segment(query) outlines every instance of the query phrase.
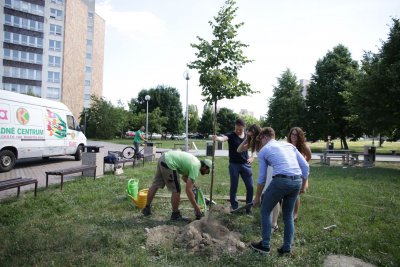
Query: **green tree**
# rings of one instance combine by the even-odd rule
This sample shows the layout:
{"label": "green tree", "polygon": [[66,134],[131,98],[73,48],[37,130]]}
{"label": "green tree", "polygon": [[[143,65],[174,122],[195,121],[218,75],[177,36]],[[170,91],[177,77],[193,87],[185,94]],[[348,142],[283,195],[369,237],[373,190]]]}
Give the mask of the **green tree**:
{"label": "green tree", "polygon": [[393,24],[391,27],[387,40],[383,42],[380,51],[376,54],[369,52],[365,53],[362,62],[361,74],[356,85],[352,89],[348,95],[348,99],[355,120],[361,124],[366,134],[376,134],[380,133],[389,137],[395,140],[400,138],[400,96],[400,58],[400,23],[399,19],[393,19]]}
{"label": "green tree", "polygon": [[[116,133],[117,133],[123,129],[123,125],[121,122],[121,112],[117,111],[119,110],[113,106],[111,102],[102,97],[100,98],[93,95],[91,97],[91,105],[89,109],[87,109],[87,117],[86,119],[87,123],[86,136],[90,138],[106,139],[110,139],[114,138]],[[81,117],[85,116],[82,113]]]}
{"label": "green tree", "polygon": [[244,121],[245,121],[246,125],[247,128],[252,125],[255,124],[261,127],[261,122],[251,115],[243,115],[241,116]]}
{"label": "green tree", "polygon": [[148,105],[149,113],[153,111],[155,108],[159,107],[161,111],[162,116],[168,118],[166,123],[162,125],[165,129],[165,131],[171,133],[175,134],[183,132],[183,126],[182,122],[183,118],[182,107],[180,100],[180,95],[176,88],[160,85],[155,88],[149,89],[144,89],[140,91],[137,98],[131,100],[128,104],[130,109],[134,114],[138,114],[140,112],[146,112],[146,106],[147,104],[145,98],[146,94],[150,96],[150,100],[148,101]]}
{"label": "green tree", "polygon": [[202,116],[200,121],[198,125],[198,132],[199,132],[207,136],[212,132],[213,122],[213,117],[212,106],[208,104],[205,104],[203,110]]}
{"label": "green tree", "polygon": [[[253,93],[249,84],[244,82],[239,79],[238,74],[239,70],[246,64],[251,62],[243,53],[242,49],[248,45],[236,40],[238,30],[244,23],[233,24],[233,20],[236,16],[237,7],[234,0],[226,0],[215,18],[215,23],[211,21],[209,23],[212,29],[214,38],[210,43],[197,35],[198,44],[190,44],[193,48],[197,49],[196,56],[198,59],[188,64],[189,69],[197,69],[200,75],[199,81],[202,91],[202,95],[207,102],[214,105],[214,114],[217,114],[217,102],[225,98],[231,99],[238,96],[246,95]],[[212,201],[212,195],[214,180],[214,167],[212,167],[211,176],[211,181],[210,198]],[[214,116],[213,123],[213,133],[216,134],[216,119]],[[215,140],[213,143],[213,151],[215,151]],[[212,165],[214,165],[214,152],[213,154]]]}
{"label": "green tree", "polygon": [[340,44],[327,53],[323,59],[319,60],[316,65],[316,71],[312,78],[306,101],[308,110],[307,115],[307,134],[310,140],[322,139],[327,140],[329,135],[332,139],[341,138],[342,147],[348,148],[346,137],[352,137],[359,127],[353,124],[348,120],[351,115],[350,109],[345,100],[345,95],[350,89],[356,80],[359,71],[357,62],[352,59],[349,50],[344,46]]}
{"label": "green tree", "polygon": [[197,132],[199,130],[197,130],[200,119],[199,120],[198,110],[196,105],[189,105],[188,108],[189,117],[188,118],[188,132],[193,133]]}
{"label": "green tree", "polygon": [[217,115],[217,121],[219,128],[219,132],[222,134],[224,134],[228,132],[233,130],[235,124],[235,120],[240,116],[233,111],[233,110],[226,108],[220,108],[220,109]]}
{"label": "green tree", "polygon": [[[168,119],[167,117],[162,116],[162,112],[161,112],[160,108],[156,107],[153,111],[148,113],[148,129],[147,131],[150,137],[152,133],[163,133],[165,130],[165,126],[162,126],[167,123]],[[144,112],[138,112],[134,117],[131,122],[131,126],[136,130],[140,128],[141,126],[145,126],[146,124],[146,113]]]}
{"label": "green tree", "polygon": [[304,119],[305,105],[304,100],[301,94],[301,90],[302,88],[297,79],[296,75],[292,73],[289,69],[286,69],[278,79],[278,85],[273,87],[273,95],[269,100],[269,106],[267,114],[266,124],[273,128],[274,128],[277,138],[284,138],[292,127],[296,126],[304,128]]}

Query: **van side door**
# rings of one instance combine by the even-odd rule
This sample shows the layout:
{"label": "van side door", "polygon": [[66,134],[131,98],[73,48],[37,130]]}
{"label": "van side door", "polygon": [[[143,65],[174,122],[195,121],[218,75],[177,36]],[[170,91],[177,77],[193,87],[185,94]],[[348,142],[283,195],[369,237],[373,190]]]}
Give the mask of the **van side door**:
{"label": "van side door", "polygon": [[80,142],[79,138],[80,136],[80,129],[78,124],[73,116],[67,114],[67,129],[66,148],[66,154],[73,154],[75,153]]}

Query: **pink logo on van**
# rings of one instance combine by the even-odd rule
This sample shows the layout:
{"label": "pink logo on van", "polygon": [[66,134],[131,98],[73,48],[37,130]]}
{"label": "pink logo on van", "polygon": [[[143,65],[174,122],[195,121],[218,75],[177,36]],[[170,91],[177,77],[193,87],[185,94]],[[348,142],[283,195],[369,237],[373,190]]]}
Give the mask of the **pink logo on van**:
{"label": "pink logo on van", "polygon": [[7,114],[8,110],[1,110],[0,108],[0,120],[8,120]]}
{"label": "pink logo on van", "polygon": [[24,108],[18,108],[16,112],[16,114],[17,120],[20,124],[25,125],[29,122],[29,112]]}

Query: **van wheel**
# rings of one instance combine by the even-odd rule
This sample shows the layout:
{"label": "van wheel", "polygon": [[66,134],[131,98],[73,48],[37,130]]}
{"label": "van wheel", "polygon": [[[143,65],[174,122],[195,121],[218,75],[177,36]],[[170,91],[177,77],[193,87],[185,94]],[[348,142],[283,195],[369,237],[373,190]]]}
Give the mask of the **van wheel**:
{"label": "van wheel", "polygon": [[83,147],[82,145],[79,145],[75,154],[75,159],[76,161],[80,161],[82,159]]}
{"label": "van wheel", "polygon": [[16,157],[14,153],[8,150],[2,150],[4,151],[0,151],[0,172],[7,172],[11,170],[14,166],[16,162]]}

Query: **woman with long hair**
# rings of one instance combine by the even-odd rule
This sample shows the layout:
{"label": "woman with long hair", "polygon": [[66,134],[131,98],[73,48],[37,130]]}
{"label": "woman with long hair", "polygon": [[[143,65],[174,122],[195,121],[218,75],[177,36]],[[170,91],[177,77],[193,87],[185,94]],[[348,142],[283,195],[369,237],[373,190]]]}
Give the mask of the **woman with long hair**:
{"label": "woman with long hair", "polygon": [[[259,152],[263,146],[258,138],[257,138],[262,130],[258,125],[254,124],[247,129],[246,135],[246,139],[240,145],[237,150],[239,153],[244,151],[249,150],[251,151],[251,155],[249,159],[252,162],[254,159],[255,153]],[[280,207],[279,202],[274,208],[272,212],[272,232],[273,232],[277,231],[279,227],[277,223],[279,212]],[[272,167],[268,165],[267,173],[267,177],[264,190],[263,191],[268,187],[272,180]]]}
{"label": "woman with long hair", "polygon": [[[290,130],[287,137],[287,142],[293,144],[297,149],[303,156],[307,162],[311,159],[311,151],[310,147],[306,144],[304,132],[300,127],[294,127],[290,129]],[[298,213],[300,205],[300,193],[296,201],[294,211],[294,219],[296,220],[298,216]],[[309,188],[308,187],[308,178],[306,181],[305,189]]]}

